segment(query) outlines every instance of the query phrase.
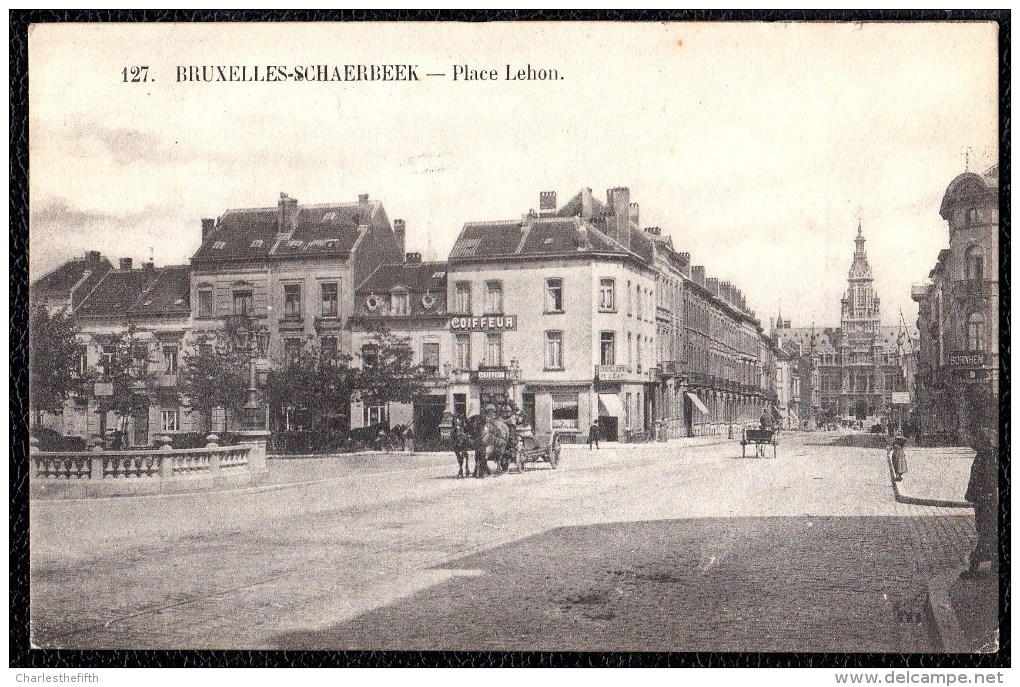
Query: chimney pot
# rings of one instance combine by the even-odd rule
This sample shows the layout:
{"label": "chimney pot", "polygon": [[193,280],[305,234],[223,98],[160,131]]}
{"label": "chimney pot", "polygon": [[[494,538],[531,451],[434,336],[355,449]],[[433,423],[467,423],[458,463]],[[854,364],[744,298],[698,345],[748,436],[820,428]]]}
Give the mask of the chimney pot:
{"label": "chimney pot", "polygon": [[581,191],[581,216],[582,220],[589,221],[592,219],[593,213],[593,208],[592,189],[586,188]]}
{"label": "chimney pot", "polygon": [[408,264],[420,264],[422,261],[422,256],[420,252],[410,252],[405,254],[405,262]]}
{"label": "chimney pot", "polygon": [[278,233],[291,233],[296,229],[298,210],[297,206],[298,202],[297,199],[290,197],[287,193],[281,192],[278,204]]}
{"label": "chimney pot", "polygon": [[[629,208],[629,218],[632,223],[640,227],[639,218],[639,203],[630,203]],[[661,234],[661,231],[657,234],[657,235]]]}
{"label": "chimney pot", "polygon": [[122,257],[119,261],[119,265],[120,269],[125,270],[131,270],[133,262],[131,257]]}
{"label": "chimney pot", "polygon": [[539,209],[542,216],[549,216],[554,214],[556,209],[556,201],[557,195],[555,191],[545,191],[540,193],[540,205]]}
{"label": "chimney pot", "polygon": [[99,251],[86,251],[85,254],[85,260],[87,264],[91,265],[95,265],[99,263],[101,259],[101,255]]}

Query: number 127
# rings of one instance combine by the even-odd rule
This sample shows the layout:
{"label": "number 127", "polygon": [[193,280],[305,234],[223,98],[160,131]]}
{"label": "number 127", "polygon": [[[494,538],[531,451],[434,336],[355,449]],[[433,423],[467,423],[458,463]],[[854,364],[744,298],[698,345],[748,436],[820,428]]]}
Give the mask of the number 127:
{"label": "number 127", "polygon": [[133,66],[129,67],[125,67],[122,71],[123,82],[129,82],[134,83],[147,82],[148,66]]}

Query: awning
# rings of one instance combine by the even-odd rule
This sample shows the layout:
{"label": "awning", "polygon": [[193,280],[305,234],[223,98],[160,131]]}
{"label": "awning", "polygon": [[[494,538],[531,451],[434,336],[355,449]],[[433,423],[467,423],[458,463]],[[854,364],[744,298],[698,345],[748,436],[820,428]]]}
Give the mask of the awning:
{"label": "awning", "polygon": [[709,411],[708,409],[696,394],[687,391],[687,395],[690,399],[695,407],[703,414],[708,415]]}
{"label": "awning", "polygon": [[622,418],[626,415],[621,401],[618,395],[614,394],[599,394],[599,403],[600,415],[604,415]]}

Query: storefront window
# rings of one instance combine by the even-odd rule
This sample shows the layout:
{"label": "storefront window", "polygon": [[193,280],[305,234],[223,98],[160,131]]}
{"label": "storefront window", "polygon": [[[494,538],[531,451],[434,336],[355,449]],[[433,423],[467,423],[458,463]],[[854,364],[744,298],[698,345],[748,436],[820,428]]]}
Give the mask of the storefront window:
{"label": "storefront window", "polygon": [[578,398],[576,394],[555,394],[551,396],[552,408],[552,425],[553,429],[578,429]]}

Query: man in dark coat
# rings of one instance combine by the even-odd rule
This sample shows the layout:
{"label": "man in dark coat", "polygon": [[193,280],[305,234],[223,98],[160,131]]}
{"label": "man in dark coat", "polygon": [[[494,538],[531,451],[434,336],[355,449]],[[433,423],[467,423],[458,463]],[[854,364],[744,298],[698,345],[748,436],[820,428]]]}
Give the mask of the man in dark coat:
{"label": "man in dark coat", "polygon": [[589,450],[592,451],[592,447],[593,443],[597,450],[600,446],[598,445],[600,432],[598,422],[596,419],[592,423],[589,433]]}
{"label": "man in dark coat", "polygon": [[983,427],[977,430],[974,445],[976,453],[965,498],[969,502],[974,504],[977,542],[969,560],[969,569],[961,574],[961,578],[967,579],[983,577],[989,574],[980,571],[981,562],[990,561],[990,574],[997,574],[998,552],[998,430],[987,427]]}

